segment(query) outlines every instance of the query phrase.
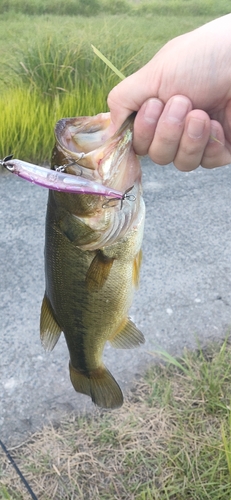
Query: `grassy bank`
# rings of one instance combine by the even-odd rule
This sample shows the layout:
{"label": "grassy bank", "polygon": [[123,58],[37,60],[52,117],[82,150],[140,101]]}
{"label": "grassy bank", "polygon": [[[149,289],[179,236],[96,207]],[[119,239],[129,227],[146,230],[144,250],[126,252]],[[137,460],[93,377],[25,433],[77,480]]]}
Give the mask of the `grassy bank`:
{"label": "grassy bank", "polygon": [[[11,452],[24,475],[40,500],[84,499],[89,500],[178,500],[229,500],[231,496],[231,422],[230,403],[231,371],[231,346],[225,343],[220,347],[212,344],[205,352],[199,351],[195,353],[186,352],[184,358],[179,361],[179,367],[172,364],[155,366],[148,373],[145,379],[137,385],[122,409],[111,412],[96,412],[95,416],[78,418],[69,416],[58,428],[46,427],[26,443]],[[0,498],[16,500],[30,500],[19,478],[1,452],[0,481]]]}
{"label": "grassy bank", "polygon": [[52,148],[54,143],[54,126],[58,119],[65,116],[75,116],[96,114],[105,107],[104,99],[100,99],[101,95],[99,94],[96,107],[94,93],[92,89],[85,88],[81,95],[86,101],[79,100],[76,94],[72,94],[61,97],[59,95],[51,99],[47,98],[41,99],[41,95],[36,92],[28,93],[28,90],[18,88],[8,92],[4,99],[2,107],[0,129],[0,142],[1,158],[11,152],[15,157],[33,162],[47,163],[50,157]]}
{"label": "grassy bank", "polygon": [[[229,2],[223,0],[218,3],[208,0],[193,3],[191,0],[143,1],[136,2],[119,0],[113,3],[101,0],[92,0],[81,2],[72,1],[62,2],[40,0],[23,2],[19,0],[2,0],[0,7],[0,62],[1,66],[0,81],[0,103],[1,109],[0,134],[0,158],[12,152],[17,157],[38,162],[48,161],[53,144],[53,125],[60,117],[92,114],[107,110],[106,100],[109,91],[119,81],[92,52],[91,43],[101,50],[124,75],[129,75],[150,59],[167,40],[192,29],[219,15],[225,13],[229,7]],[[78,5],[91,6],[91,17],[84,16],[76,15],[67,8]],[[114,12],[109,12],[112,4],[114,5]]]}
{"label": "grassy bank", "polygon": [[65,0],[65,2],[62,0],[29,0],[25,1],[19,0],[1,0],[0,10],[0,14],[7,12],[19,12],[31,15],[42,15],[46,14],[63,15],[73,15],[92,16],[104,14],[115,15],[127,14],[137,16],[147,14],[156,15],[154,14],[169,15],[222,15],[230,12],[230,5],[228,0],[220,0],[218,3],[213,0],[161,0],[163,1],[155,0],[115,0],[112,2],[109,0]]}

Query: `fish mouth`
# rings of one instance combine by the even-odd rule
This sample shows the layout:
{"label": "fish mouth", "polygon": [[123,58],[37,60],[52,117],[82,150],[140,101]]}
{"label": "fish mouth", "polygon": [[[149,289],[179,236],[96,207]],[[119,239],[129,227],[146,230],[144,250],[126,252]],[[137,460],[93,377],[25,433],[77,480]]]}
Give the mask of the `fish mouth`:
{"label": "fish mouth", "polygon": [[136,113],[132,113],[115,133],[111,133],[113,127],[109,112],[91,116],[72,118],[66,118],[62,119],[57,123],[55,128],[56,146],[53,153],[53,164],[66,165],[66,172],[88,178],[119,190],[120,189],[125,190],[132,186],[140,176],[140,168],[135,168],[136,161],[132,162],[131,159],[136,156],[132,147],[133,129],[133,125]]}

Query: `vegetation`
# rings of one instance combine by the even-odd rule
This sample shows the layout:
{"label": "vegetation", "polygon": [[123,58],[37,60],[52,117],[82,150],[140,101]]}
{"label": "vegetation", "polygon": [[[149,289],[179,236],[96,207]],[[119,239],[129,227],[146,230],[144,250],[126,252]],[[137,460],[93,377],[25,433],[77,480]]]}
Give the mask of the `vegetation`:
{"label": "vegetation", "polygon": [[23,2],[22,0],[1,0],[0,10],[0,14],[11,11],[20,12],[29,15],[42,15],[47,14],[75,16],[79,15],[84,16],[93,16],[103,14],[116,15],[127,14],[137,16],[145,14],[178,15],[220,15],[229,13],[230,9],[229,0],[220,0],[220,2],[214,2],[214,0],[160,0],[141,0],[137,1],[131,0],[113,0],[113,3],[109,0],[65,0],[65,2],[62,0],[27,0]]}
{"label": "vegetation", "polygon": [[0,133],[0,158],[10,153],[22,159],[37,162],[48,162],[53,144],[53,131],[55,122],[62,117],[93,114],[107,110],[106,100],[109,91],[119,80],[92,51],[91,44],[95,45],[124,75],[129,75],[150,59],[153,55],[168,39],[194,28],[215,17],[229,11],[229,1],[222,0],[218,3],[211,0],[196,1],[188,0],[139,1],[127,0],[116,0],[112,2],[105,0],[68,0],[64,2],[55,0],[0,0],[0,62],[1,66],[0,83],[0,102],[1,110]]}
{"label": "vegetation", "polygon": [[[187,498],[191,500],[229,500],[231,496],[231,423],[230,395],[231,379],[231,346],[225,342],[222,346],[211,345],[205,351],[199,350],[195,353],[185,352],[184,358],[179,360],[165,356],[171,363],[157,365],[149,370],[144,380],[135,387],[122,409],[114,411],[96,411],[93,416],[85,417],[68,416],[57,428],[50,426],[43,429],[22,445],[10,451],[34,491],[40,500],[84,499],[91,500],[182,500]],[[0,470],[0,499],[29,500],[23,485],[4,455],[0,452],[1,463]]]}

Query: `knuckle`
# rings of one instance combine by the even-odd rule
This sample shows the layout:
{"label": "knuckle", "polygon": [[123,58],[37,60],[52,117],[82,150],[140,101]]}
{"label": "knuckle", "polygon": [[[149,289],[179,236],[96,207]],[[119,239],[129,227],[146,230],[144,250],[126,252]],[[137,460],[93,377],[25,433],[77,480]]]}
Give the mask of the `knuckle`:
{"label": "knuckle", "polygon": [[187,156],[191,157],[196,156],[201,156],[201,158],[203,154],[206,146],[206,144],[196,141],[182,141],[181,145],[180,146],[181,153],[182,153]]}
{"label": "knuckle", "polygon": [[181,139],[182,133],[182,127],[177,126],[177,128],[174,124],[174,126],[169,126],[171,127],[167,126],[159,128],[158,133],[158,139],[162,144],[163,146],[167,146],[178,145]]}
{"label": "knuckle", "polygon": [[107,102],[110,109],[117,106],[120,101],[120,98],[118,86],[116,86],[110,91],[107,98]]}

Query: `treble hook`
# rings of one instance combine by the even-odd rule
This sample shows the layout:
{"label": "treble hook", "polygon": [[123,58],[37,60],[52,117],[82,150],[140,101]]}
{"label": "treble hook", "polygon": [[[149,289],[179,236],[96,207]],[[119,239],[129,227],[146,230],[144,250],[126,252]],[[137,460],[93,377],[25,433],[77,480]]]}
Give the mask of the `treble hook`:
{"label": "treble hook", "polygon": [[[74,160],[70,163],[64,164],[60,166],[55,166],[55,170],[59,172],[65,172],[65,170],[69,167],[74,165],[78,165],[80,163],[78,163],[85,155],[86,154],[82,152],[81,154],[80,152],[80,158],[78,160]],[[78,175],[82,175],[82,171],[80,168],[80,174]],[[68,161],[68,158],[67,159]]]}
{"label": "treble hook", "polygon": [[121,205],[120,206],[120,210],[122,209],[124,200],[134,201],[136,200],[136,196],[132,194],[128,194],[133,188],[135,186],[132,186],[125,191],[122,197],[122,198],[117,197],[106,201],[102,206],[102,208],[112,207],[110,208],[112,208],[117,205],[116,204],[115,202],[120,201]]}
{"label": "treble hook", "polygon": [[9,165],[8,165],[5,163],[9,161],[13,158],[13,154],[7,156],[2,160],[0,160],[0,165],[1,165],[7,169],[8,170],[12,172],[14,171],[14,166],[12,165],[13,166]]}

